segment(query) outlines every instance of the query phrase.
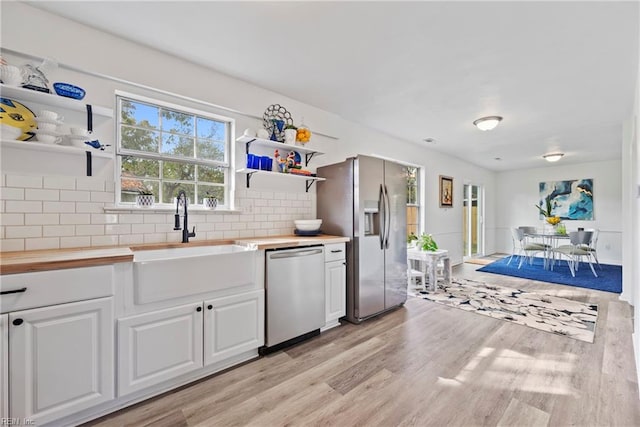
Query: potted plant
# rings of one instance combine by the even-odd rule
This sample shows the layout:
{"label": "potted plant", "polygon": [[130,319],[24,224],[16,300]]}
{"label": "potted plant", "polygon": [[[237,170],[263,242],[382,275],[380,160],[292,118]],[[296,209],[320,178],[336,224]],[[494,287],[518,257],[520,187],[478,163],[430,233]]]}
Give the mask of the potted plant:
{"label": "potted plant", "polygon": [[425,251],[434,251],[438,250],[438,246],[433,238],[431,234],[424,234],[424,232],[420,238],[419,238],[417,246],[422,250]]}
{"label": "potted plant", "polygon": [[407,243],[408,247],[414,247],[418,239],[418,237],[412,232],[408,235],[407,239]]}
{"label": "potted plant", "polygon": [[285,126],[284,131],[284,142],[289,145],[295,145],[297,133],[297,127],[293,125],[289,124]]}
{"label": "potted plant", "polygon": [[203,197],[202,202],[203,206],[208,209],[214,209],[216,208],[218,203],[218,199],[212,194],[208,192],[207,191],[206,196]]}
{"label": "potted plant", "polygon": [[155,197],[152,190],[150,186],[145,186],[139,190],[136,196],[136,206],[146,208],[153,206],[155,202]]}

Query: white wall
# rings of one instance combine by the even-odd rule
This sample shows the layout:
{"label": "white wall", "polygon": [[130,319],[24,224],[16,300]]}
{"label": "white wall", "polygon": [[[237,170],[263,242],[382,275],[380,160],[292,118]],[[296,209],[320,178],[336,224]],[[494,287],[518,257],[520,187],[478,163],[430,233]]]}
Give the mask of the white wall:
{"label": "white wall", "polygon": [[568,231],[575,230],[579,227],[600,229],[600,236],[598,242],[598,256],[601,263],[622,264],[622,238],[621,161],[610,161],[572,165],[562,165],[562,159],[557,166],[549,168],[541,168],[504,172],[498,174],[496,180],[497,201],[496,224],[500,224],[496,230],[496,246],[499,250],[509,253],[511,249],[511,240],[509,228],[521,225],[541,226],[542,222],[535,205],[539,203],[539,183],[547,181],[593,178],[594,192],[594,221],[566,221]]}
{"label": "white wall", "polygon": [[[339,140],[313,135],[311,144],[328,154],[313,160],[312,168],[334,162],[359,153],[379,155],[422,166],[426,172],[426,224],[425,231],[433,234],[440,246],[451,250],[454,263],[462,260],[462,182],[471,182],[484,185],[488,195],[485,207],[487,234],[486,253],[494,252],[494,215],[495,173],[405,141],[400,140],[347,121],[336,115],[233,78],[59,17],[18,2],[4,2],[2,6],[2,44],[4,48],[41,57],[53,57],[61,63],[214,104],[255,116],[261,116],[266,107],[274,102],[283,105],[292,113],[297,123],[302,116],[311,130],[334,136]],[[53,81],[69,81],[87,89],[87,102],[113,106],[115,88],[161,99],[172,99],[152,91],[143,91],[127,84],[71,71],[60,68],[51,77]],[[261,180],[254,176],[251,191],[257,191],[258,199],[271,193],[304,194],[303,184],[285,182],[276,178]],[[441,210],[438,205],[438,175],[454,176],[454,208]],[[259,126],[260,121],[243,114],[231,114],[236,120],[237,130]],[[26,165],[11,162],[6,173],[19,175]],[[253,213],[243,200],[240,191],[238,203],[244,216]],[[241,167],[243,160],[242,147],[236,146],[236,165]],[[313,216],[315,211],[314,186],[309,197],[312,211],[304,216]],[[100,177],[113,176],[113,164],[109,164]],[[113,138],[113,129],[101,129],[105,138]],[[293,219],[282,210],[279,223]],[[244,176],[238,174],[238,189],[243,190]],[[186,106],[202,109],[202,104],[185,102]],[[263,230],[262,226],[249,225],[250,230]],[[230,113],[211,108],[212,112],[229,115]],[[24,31],[24,22],[29,22],[30,31]],[[248,198],[256,200],[256,193],[248,193]],[[172,233],[166,232],[167,239],[175,238]],[[104,188],[112,188],[107,178]],[[96,239],[98,243],[114,239]]]}

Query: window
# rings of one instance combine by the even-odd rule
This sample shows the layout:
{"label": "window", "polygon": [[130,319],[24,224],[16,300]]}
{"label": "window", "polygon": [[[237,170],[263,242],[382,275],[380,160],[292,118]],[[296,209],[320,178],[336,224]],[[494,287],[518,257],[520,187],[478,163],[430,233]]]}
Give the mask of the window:
{"label": "window", "polygon": [[118,136],[119,202],[123,204],[134,203],[139,190],[148,189],[155,195],[156,203],[173,204],[180,190],[184,190],[192,206],[199,203],[205,195],[216,196],[221,207],[232,208],[231,176],[232,172],[231,145],[234,129],[233,119],[145,98],[117,95],[118,115],[117,128]]}
{"label": "window", "polygon": [[420,203],[419,180],[419,168],[416,167],[406,166],[407,190],[407,234],[408,236],[412,234],[418,236],[420,229]]}

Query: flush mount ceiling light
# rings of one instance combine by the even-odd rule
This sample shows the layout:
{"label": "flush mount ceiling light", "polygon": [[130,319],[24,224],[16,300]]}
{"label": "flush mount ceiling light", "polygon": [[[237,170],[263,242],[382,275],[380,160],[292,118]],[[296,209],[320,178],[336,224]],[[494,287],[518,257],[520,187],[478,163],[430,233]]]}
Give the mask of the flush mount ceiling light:
{"label": "flush mount ceiling light", "polygon": [[476,120],[472,123],[479,129],[485,131],[491,130],[495,128],[500,122],[503,118],[500,116],[486,116],[488,117],[483,117]]}
{"label": "flush mount ceiling light", "polygon": [[551,154],[546,154],[542,156],[543,158],[549,162],[555,162],[561,159],[564,155],[564,153],[549,153]]}

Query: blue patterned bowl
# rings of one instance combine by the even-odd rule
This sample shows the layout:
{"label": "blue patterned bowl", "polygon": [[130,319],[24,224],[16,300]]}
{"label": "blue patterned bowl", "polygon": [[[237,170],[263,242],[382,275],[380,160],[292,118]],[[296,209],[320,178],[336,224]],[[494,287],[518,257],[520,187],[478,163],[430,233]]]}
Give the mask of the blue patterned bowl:
{"label": "blue patterned bowl", "polygon": [[85,90],[81,88],[67,83],[58,82],[53,84],[54,89],[57,95],[61,96],[68,97],[79,100],[83,99],[85,95]]}

